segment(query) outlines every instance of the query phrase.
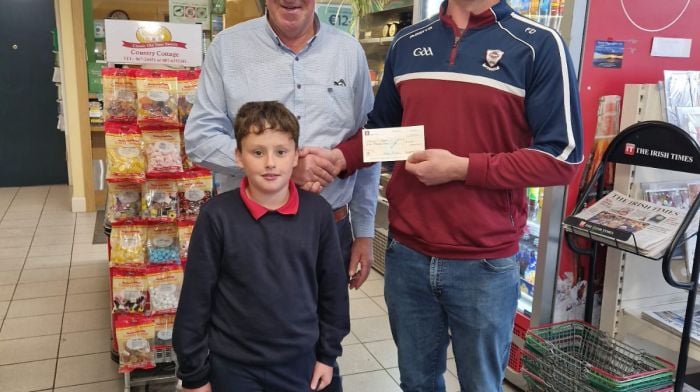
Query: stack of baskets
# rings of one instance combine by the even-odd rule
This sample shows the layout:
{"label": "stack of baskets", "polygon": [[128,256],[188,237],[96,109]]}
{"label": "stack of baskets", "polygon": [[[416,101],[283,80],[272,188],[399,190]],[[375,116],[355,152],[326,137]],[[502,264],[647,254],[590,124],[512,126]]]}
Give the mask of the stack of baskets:
{"label": "stack of baskets", "polygon": [[528,385],[530,391],[539,392],[627,392],[672,391],[674,365],[662,359],[646,354],[630,346],[611,338],[588,324],[577,321],[568,321],[529,330],[526,335],[523,356],[524,369],[522,373]]}

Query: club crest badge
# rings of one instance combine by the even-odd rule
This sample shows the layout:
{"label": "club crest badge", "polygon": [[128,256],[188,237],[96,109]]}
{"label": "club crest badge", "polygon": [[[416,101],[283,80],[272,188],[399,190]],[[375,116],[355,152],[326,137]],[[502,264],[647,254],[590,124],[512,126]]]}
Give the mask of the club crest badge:
{"label": "club crest badge", "polygon": [[504,55],[503,51],[496,49],[490,49],[486,51],[486,61],[482,64],[484,68],[490,71],[495,71],[500,69],[498,63]]}

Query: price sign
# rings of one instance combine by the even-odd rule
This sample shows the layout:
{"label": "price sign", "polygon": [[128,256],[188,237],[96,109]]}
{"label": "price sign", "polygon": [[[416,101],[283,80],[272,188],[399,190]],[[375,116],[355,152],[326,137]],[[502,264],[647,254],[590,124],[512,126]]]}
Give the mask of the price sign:
{"label": "price sign", "polygon": [[341,6],[329,4],[319,5],[317,3],[317,7],[316,11],[321,22],[328,24],[341,30],[350,33],[352,28],[351,24],[352,16],[352,8],[348,5]]}

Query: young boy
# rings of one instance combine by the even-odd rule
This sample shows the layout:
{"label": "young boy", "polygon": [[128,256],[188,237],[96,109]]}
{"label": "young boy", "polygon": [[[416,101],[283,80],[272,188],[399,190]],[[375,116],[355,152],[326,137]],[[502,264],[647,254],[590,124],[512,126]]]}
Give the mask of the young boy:
{"label": "young boy", "polygon": [[349,331],[349,305],[345,272],[331,207],[321,196],[298,189],[289,179],[298,159],[299,124],[296,119],[282,104],[275,102],[251,102],[242,106],[235,119],[236,159],[246,174],[240,188],[215,197],[202,208],[191,237],[185,276],[174,328],[174,347],[179,363],[178,375],[187,391],[289,391],[322,390],[332,379],[332,365],[342,351],[341,341]]}

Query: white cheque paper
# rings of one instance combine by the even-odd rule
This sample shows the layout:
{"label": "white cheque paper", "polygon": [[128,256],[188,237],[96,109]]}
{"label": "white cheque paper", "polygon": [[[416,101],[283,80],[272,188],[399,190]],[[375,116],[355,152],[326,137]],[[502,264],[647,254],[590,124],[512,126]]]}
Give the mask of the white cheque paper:
{"label": "white cheque paper", "polygon": [[413,126],[386,128],[364,129],[362,141],[363,145],[363,162],[398,161],[406,160],[411,153],[425,150],[424,126]]}

